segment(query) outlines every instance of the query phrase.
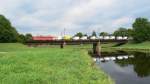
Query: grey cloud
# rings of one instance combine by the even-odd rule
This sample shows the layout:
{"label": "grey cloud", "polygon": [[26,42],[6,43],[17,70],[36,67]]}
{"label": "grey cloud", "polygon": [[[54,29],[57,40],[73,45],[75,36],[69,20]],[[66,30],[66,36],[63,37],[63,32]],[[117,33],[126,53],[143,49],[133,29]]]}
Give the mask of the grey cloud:
{"label": "grey cloud", "polygon": [[4,0],[0,0],[1,1],[0,6],[0,14],[4,14],[6,17],[10,19],[13,24],[19,31],[19,32],[24,33],[30,32],[36,35],[37,34],[45,34],[55,34],[53,35],[59,34],[65,27],[68,33],[69,34],[73,34],[80,31],[85,33],[89,33],[93,30],[100,31],[104,31],[111,32],[118,28],[122,26],[125,27],[131,27],[133,22],[136,17],[143,17],[150,18],[149,12],[150,10],[150,6],[149,8],[150,1],[148,0],[125,0],[127,1],[119,0],[68,0]]}

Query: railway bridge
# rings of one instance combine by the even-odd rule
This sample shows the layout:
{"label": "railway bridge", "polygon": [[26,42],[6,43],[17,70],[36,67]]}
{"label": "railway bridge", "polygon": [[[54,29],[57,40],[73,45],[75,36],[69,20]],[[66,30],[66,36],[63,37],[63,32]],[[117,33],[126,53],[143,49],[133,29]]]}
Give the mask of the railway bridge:
{"label": "railway bridge", "polygon": [[73,45],[88,44],[93,44],[93,54],[99,55],[100,57],[101,45],[99,44],[106,43],[114,42],[120,44],[124,44],[128,42],[128,39],[118,39],[120,40],[116,39],[97,39],[93,40],[89,39],[90,40],[46,40],[44,41],[40,40],[36,41],[38,40],[27,41],[25,44],[29,45],[27,46],[31,46],[46,45],[60,45],[60,49],[61,47],[63,49],[65,45]]}

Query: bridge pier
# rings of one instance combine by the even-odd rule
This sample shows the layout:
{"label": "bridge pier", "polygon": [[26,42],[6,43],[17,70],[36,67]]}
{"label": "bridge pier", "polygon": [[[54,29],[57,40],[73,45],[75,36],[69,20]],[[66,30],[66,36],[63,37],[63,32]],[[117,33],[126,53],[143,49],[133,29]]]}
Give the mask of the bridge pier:
{"label": "bridge pier", "polygon": [[60,45],[60,48],[63,49],[66,43],[65,42],[64,40]]}
{"label": "bridge pier", "polygon": [[101,49],[100,42],[96,42],[98,43],[94,42],[93,45],[93,54],[98,55],[96,56],[101,56]]}

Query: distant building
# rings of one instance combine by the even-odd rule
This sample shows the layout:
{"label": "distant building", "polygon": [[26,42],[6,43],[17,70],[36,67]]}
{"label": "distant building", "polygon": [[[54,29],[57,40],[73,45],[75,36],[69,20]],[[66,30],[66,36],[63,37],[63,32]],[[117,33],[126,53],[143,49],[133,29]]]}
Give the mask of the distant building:
{"label": "distant building", "polygon": [[57,37],[53,36],[33,36],[32,39],[34,40],[45,41],[56,40]]}

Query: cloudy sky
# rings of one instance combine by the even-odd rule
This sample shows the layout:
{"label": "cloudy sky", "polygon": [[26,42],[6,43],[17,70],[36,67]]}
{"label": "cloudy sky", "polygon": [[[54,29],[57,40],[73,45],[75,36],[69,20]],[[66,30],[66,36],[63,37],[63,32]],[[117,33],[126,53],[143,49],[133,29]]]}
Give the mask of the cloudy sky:
{"label": "cloudy sky", "polygon": [[15,26],[20,33],[31,33],[35,35],[60,35],[64,28],[66,29],[67,34],[74,34],[77,32],[82,32],[90,34],[93,30],[97,31],[98,32],[105,31],[110,33],[120,27],[125,27],[129,28],[131,27],[134,20],[138,17],[144,17],[150,19],[150,1],[148,0],[0,0],[0,14],[4,15],[11,21],[13,26]]}

